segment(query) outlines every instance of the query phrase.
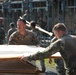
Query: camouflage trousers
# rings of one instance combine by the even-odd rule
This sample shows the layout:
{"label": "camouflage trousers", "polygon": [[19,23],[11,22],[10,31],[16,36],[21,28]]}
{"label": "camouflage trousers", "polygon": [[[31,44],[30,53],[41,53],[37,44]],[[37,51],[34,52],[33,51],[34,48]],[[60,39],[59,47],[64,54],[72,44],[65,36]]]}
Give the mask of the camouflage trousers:
{"label": "camouflage trousers", "polygon": [[76,68],[74,69],[66,70],[66,75],[76,75]]}
{"label": "camouflage trousers", "polygon": [[56,67],[56,69],[58,73],[57,75],[65,75],[65,71],[64,67]]}

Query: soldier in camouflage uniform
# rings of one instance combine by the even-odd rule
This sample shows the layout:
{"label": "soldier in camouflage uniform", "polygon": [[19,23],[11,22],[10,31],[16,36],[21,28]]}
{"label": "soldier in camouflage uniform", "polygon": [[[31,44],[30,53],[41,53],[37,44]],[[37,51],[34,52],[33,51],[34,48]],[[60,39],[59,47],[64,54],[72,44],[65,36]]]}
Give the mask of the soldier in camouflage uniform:
{"label": "soldier in camouflage uniform", "polygon": [[36,35],[32,32],[28,30],[26,30],[26,21],[23,19],[18,19],[17,24],[17,31],[12,34],[9,39],[9,45],[39,45],[39,41]]}
{"label": "soldier in camouflage uniform", "polygon": [[5,36],[5,34],[3,22],[3,18],[1,16],[0,18],[0,45],[4,44]]}
{"label": "soldier in camouflage uniform", "polygon": [[[36,27],[36,23],[33,21],[31,21],[31,25],[30,23],[32,30],[31,31],[35,33],[40,40],[40,31],[35,28]],[[43,58],[41,61],[40,59],[41,68],[44,73],[46,69],[45,65],[45,62]],[[40,45],[41,47],[41,42]]]}
{"label": "soldier in camouflage uniform", "polygon": [[[60,58],[55,58],[54,61],[56,64],[56,69],[58,73],[57,75],[65,75],[65,71],[64,64],[63,60]],[[55,37],[51,40],[51,44],[58,39]],[[50,65],[52,61],[50,57],[49,60]]]}
{"label": "soldier in camouflage uniform", "polygon": [[9,39],[10,35],[14,32],[16,31],[16,29],[14,23],[12,23],[14,22],[10,23],[9,27],[11,28],[8,30],[8,35],[7,39]]}
{"label": "soldier in camouflage uniform", "polygon": [[31,21],[31,26],[32,30],[31,31],[35,33],[37,36],[39,38],[41,34],[39,30],[34,27],[36,27],[36,23],[33,21]]}
{"label": "soldier in camouflage uniform", "polygon": [[66,75],[76,75],[76,36],[72,35],[69,35],[67,32],[66,26],[62,23],[60,23],[56,24],[53,28],[53,31],[55,35],[55,37],[59,40],[57,40],[48,46],[45,50],[46,51],[36,53],[36,54],[28,56],[29,57],[21,57],[23,58],[21,59],[26,61],[28,59],[29,60],[33,60],[42,59],[50,57],[50,55],[51,55],[57,52],[61,52],[60,53],[64,61],[64,63],[66,71]]}
{"label": "soldier in camouflage uniform", "polygon": [[4,30],[1,26],[0,28],[0,45],[4,44],[5,34]]}

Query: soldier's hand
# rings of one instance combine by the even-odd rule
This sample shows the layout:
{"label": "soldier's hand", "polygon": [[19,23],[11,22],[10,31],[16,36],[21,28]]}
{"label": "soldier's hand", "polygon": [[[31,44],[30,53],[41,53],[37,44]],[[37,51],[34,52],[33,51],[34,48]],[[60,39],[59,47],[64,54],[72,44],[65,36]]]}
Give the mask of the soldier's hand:
{"label": "soldier's hand", "polygon": [[27,57],[23,56],[22,55],[21,60],[27,62],[28,61]]}
{"label": "soldier's hand", "polygon": [[21,61],[25,63],[25,62],[30,64],[36,66],[36,65],[32,63],[32,62],[27,59],[27,57],[23,57],[25,56],[21,57]]}

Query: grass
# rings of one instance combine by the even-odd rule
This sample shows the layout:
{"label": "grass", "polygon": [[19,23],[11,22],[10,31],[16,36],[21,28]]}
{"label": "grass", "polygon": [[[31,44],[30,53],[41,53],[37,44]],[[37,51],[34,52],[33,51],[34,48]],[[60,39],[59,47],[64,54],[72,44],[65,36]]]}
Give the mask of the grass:
{"label": "grass", "polygon": [[[56,65],[54,62],[54,59],[52,59],[52,63],[50,64],[49,65],[49,60],[48,59],[44,59],[45,61],[45,65],[48,70],[52,68],[55,69]],[[40,62],[38,59],[36,62],[36,66],[40,69],[41,69]]]}

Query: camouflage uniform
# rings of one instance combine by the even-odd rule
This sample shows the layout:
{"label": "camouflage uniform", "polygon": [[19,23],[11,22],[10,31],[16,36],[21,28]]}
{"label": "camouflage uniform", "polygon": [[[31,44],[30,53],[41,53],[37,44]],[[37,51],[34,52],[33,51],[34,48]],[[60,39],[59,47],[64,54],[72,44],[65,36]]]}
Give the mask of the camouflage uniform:
{"label": "camouflage uniform", "polygon": [[0,45],[4,43],[5,35],[5,34],[4,30],[2,26],[0,26]]}
{"label": "camouflage uniform", "polygon": [[[58,75],[65,75],[65,71],[63,59],[59,58],[55,58],[57,59],[54,59],[54,62],[57,64],[56,69],[58,73]],[[58,39],[55,37],[51,40],[51,44]]]}
{"label": "camouflage uniform", "polygon": [[53,54],[57,52],[60,52],[62,57],[63,57],[64,63],[65,63],[65,67],[67,70],[67,75],[76,75],[76,58],[75,60],[76,56],[76,36],[70,35],[66,34],[68,35],[65,35],[60,39],[57,40],[51,44],[50,43],[50,47],[49,45],[45,50],[46,51],[40,52],[36,53],[38,54],[28,56],[27,58],[28,60],[32,60],[43,59],[48,57]]}
{"label": "camouflage uniform", "polygon": [[[39,30],[35,29],[33,30],[32,28],[31,32],[35,33],[35,34],[39,40],[40,41],[40,38],[41,34]],[[40,46],[42,46],[42,43],[40,42]]]}
{"label": "camouflage uniform", "polygon": [[39,30],[35,29],[30,31],[34,32],[37,36],[39,38],[41,34]]}
{"label": "camouflage uniform", "polygon": [[27,35],[23,36],[17,31],[12,34],[9,39],[9,44],[12,45],[38,45],[39,43],[39,41],[36,35],[32,32],[28,30],[26,30],[26,34]]}
{"label": "camouflage uniform", "polygon": [[[44,73],[46,69],[45,65],[45,61],[46,60],[42,59],[40,61],[41,68]],[[36,29],[32,30],[34,29],[30,30],[35,33],[37,36],[40,41],[40,35],[41,35],[39,30]],[[40,46],[43,46],[41,44],[40,42]]]}
{"label": "camouflage uniform", "polygon": [[10,36],[10,35],[17,30],[15,29],[17,28],[12,27],[14,28],[9,29],[8,32],[8,40]]}

